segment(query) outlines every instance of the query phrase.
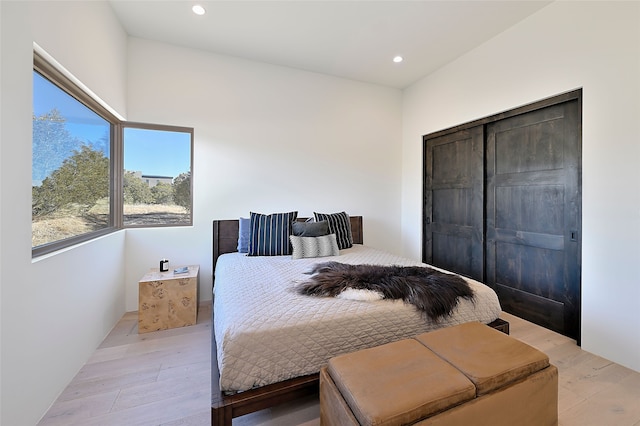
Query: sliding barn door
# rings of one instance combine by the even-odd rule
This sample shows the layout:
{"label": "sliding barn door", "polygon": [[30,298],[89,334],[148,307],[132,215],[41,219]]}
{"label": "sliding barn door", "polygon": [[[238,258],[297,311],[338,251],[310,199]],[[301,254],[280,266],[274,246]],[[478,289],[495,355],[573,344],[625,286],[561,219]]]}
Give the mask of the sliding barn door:
{"label": "sliding barn door", "polygon": [[425,140],[424,165],[423,256],[424,262],[479,280],[483,280],[483,160],[484,152],[483,125],[450,134]]}
{"label": "sliding barn door", "polygon": [[486,128],[486,283],[495,289],[499,296],[503,310],[579,340],[580,294],[581,167],[580,114],[578,101],[569,101],[491,123]]}

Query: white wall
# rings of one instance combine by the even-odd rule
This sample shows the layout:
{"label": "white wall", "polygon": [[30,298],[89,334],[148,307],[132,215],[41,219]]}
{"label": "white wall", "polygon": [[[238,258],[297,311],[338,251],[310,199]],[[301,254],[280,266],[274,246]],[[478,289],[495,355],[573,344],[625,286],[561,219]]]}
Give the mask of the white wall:
{"label": "white wall", "polygon": [[310,216],[315,211],[328,212],[345,211],[352,215],[364,215],[365,243],[399,253],[401,249],[399,235],[401,163],[401,91],[323,75],[181,48],[134,38],[129,41],[128,120],[191,126],[195,128],[194,175],[194,225],[192,229],[148,229],[127,231],[127,310],[137,310],[137,281],[149,267],[155,267],[160,257],[167,256],[172,263],[199,263],[201,267],[201,300],[211,299],[211,232],[213,219],[231,219],[249,215],[250,210],[265,213],[298,210],[301,216]]}
{"label": "white wall", "polygon": [[124,312],[124,232],[120,232],[35,261],[31,257],[31,132],[33,45],[35,41],[121,114],[126,114],[126,36],[107,3],[102,2],[1,2],[0,91],[0,165],[1,301],[1,425],[31,425],[36,423],[88,358]]}
{"label": "white wall", "polygon": [[404,254],[420,257],[421,245],[419,230],[421,225],[422,135],[480,118],[576,88],[583,87],[583,166],[582,297],[582,345],[584,349],[634,369],[640,371],[640,273],[638,269],[640,262],[640,151],[638,121],[640,114],[640,2],[556,2],[405,90],[403,100],[403,151],[402,220]]}

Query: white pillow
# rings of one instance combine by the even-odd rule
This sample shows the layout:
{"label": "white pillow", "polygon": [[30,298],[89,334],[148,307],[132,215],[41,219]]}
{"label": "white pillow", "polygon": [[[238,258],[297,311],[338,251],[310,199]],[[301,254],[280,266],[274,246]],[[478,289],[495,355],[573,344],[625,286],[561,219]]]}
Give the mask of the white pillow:
{"label": "white pillow", "polygon": [[291,235],[290,239],[292,246],[292,259],[311,258],[318,257],[335,256],[339,255],[339,251],[335,234],[326,235],[317,237],[303,237]]}

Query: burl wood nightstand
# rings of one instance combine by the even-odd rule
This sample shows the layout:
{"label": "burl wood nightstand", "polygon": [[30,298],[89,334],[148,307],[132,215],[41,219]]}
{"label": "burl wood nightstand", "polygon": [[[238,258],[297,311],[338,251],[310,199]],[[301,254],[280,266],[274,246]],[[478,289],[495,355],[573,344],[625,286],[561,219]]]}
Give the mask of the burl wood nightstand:
{"label": "burl wood nightstand", "polygon": [[139,282],[138,332],[142,333],[192,325],[196,323],[197,318],[199,277],[199,265],[188,265],[188,272],[180,274],[174,274],[174,270],[180,267],[172,268],[167,272],[159,272],[158,268],[151,269]]}

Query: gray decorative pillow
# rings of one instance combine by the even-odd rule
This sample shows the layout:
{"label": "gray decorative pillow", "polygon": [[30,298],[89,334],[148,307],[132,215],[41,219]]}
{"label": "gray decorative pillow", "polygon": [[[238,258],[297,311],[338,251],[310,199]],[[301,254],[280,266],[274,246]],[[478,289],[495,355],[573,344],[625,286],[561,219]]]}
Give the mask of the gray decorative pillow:
{"label": "gray decorative pillow", "polygon": [[290,240],[293,248],[292,253],[292,259],[311,258],[318,257],[335,256],[339,255],[339,251],[335,234],[326,235],[317,237],[303,237],[291,235]]}
{"label": "gray decorative pillow", "polygon": [[315,237],[327,235],[329,234],[329,229],[327,221],[321,221],[319,222],[293,222],[292,227],[292,233],[294,236],[309,237]]}

